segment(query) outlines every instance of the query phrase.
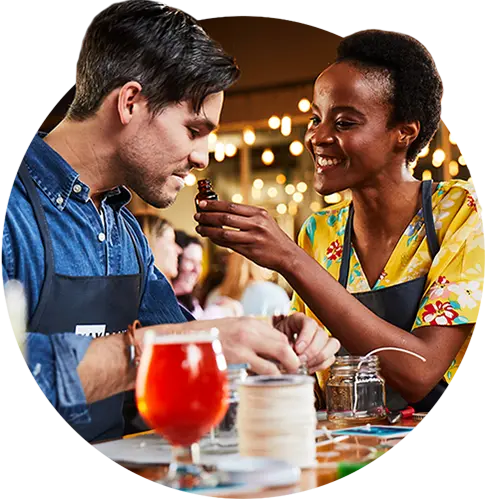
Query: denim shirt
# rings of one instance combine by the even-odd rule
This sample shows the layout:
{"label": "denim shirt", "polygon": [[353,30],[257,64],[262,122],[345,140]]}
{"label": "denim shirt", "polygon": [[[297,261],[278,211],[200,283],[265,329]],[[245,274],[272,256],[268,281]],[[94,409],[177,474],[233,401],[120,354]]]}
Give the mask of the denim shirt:
{"label": "denim shirt", "polygon": [[[165,323],[179,323],[194,319],[179,307],[171,286],[166,279],[155,267],[152,253],[137,221],[125,206],[131,198],[129,191],[121,186],[107,193],[101,203],[102,218],[89,195],[89,187],[79,180],[79,176],[66,161],[45,142],[41,135],[37,135],[30,145],[23,159],[37,187],[45,213],[53,246],[56,273],[73,276],[100,276],[136,274],[140,271],[135,249],[127,225],[131,226],[143,260],[145,280],[143,286],[139,317],[143,326]],[[67,332],[53,334],[27,333],[26,349],[28,366],[45,395],[68,423],[88,423],[89,419],[85,395],[77,373],[77,366],[84,356],[93,338]],[[28,317],[32,317],[39,301],[45,273],[44,249],[36,220],[24,187],[17,174],[11,193],[3,231],[2,266],[4,283],[11,279],[19,280],[24,286],[28,304]]]}

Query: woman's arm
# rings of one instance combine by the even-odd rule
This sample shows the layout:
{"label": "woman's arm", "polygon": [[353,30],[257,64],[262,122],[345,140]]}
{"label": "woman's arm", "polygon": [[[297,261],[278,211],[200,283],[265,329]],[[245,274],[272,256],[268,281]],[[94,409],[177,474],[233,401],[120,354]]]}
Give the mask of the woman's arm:
{"label": "woman's arm", "polygon": [[[364,355],[379,347],[397,347],[416,352],[428,360],[424,363],[415,357],[397,352],[381,352],[380,357],[382,372],[388,383],[411,402],[421,400],[437,383],[446,371],[471,330],[471,325],[437,327],[433,326],[419,328],[412,334],[382,320],[356,299],[307,253],[296,245],[278,226],[265,210],[255,207],[217,201],[206,203],[203,213],[197,214],[195,218],[200,224],[196,231],[222,246],[229,247],[261,265],[275,270],[283,276],[318,318],[342,344],[346,349],[358,355]],[[298,341],[304,341],[304,337],[300,337]]]}

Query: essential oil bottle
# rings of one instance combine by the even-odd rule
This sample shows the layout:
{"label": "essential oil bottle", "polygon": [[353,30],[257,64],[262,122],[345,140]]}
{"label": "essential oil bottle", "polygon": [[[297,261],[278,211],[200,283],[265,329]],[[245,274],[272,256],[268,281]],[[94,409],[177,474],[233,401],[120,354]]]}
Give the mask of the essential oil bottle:
{"label": "essential oil bottle", "polygon": [[203,200],[218,200],[218,196],[216,192],[212,188],[211,179],[203,179],[198,181],[198,193],[195,198],[195,203],[197,212],[200,212],[199,203]]}

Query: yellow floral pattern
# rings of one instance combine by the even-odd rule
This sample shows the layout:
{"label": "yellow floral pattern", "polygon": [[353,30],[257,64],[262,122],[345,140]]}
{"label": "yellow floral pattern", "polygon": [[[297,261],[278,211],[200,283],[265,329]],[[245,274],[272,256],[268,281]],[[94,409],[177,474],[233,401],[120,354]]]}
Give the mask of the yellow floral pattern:
{"label": "yellow floral pattern", "polygon": [[[475,324],[482,294],[484,270],[484,241],[480,209],[472,182],[455,180],[439,183],[432,197],[433,214],[440,250],[432,262],[428,249],[422,208],[415,216],[403,234],[372,290],[376,290],[409,281],[427,275],[427,282],[413,329],[433,325],[447,326],[463,324]],[[337,280],[339,275],[346,222],[348,217],[350,200],[345,200],[337,205],[314,214],[304,223],[299,235],[299,245],[319,263]],[[347,288],[350,293],[371,291],[354,249],[352,247]],[[460,364],[469,342],[468,337],[443,378],[450,382]],[[298,295],[294,292],[291,311],[301,311],[319,321]]]}

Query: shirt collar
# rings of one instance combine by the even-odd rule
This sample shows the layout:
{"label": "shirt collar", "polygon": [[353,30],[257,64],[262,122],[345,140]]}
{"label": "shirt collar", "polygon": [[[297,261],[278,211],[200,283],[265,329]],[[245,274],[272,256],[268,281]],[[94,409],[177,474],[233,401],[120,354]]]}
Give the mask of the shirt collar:
{"label": "shirt collar", "polygon": [[[89,187],[79,180],[79,174],[53,149],[42,139],[47,135],[41,132],[35,136],[24,156],[24,160],[33,180],[57,209],[63,211],[71,197],[85,202],[89,201]],[[105,202],[116,210],[122,209],[131,199],[131,195],[128,189],[122,185],[106,193]]]}

